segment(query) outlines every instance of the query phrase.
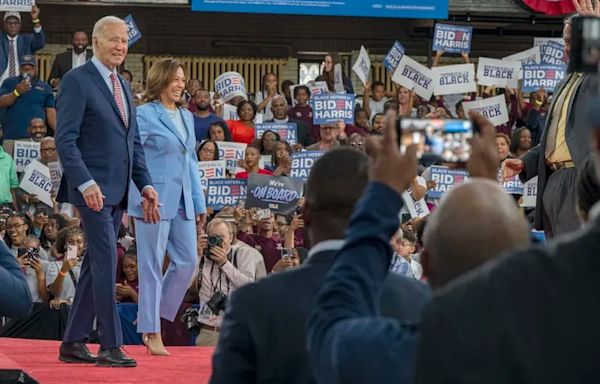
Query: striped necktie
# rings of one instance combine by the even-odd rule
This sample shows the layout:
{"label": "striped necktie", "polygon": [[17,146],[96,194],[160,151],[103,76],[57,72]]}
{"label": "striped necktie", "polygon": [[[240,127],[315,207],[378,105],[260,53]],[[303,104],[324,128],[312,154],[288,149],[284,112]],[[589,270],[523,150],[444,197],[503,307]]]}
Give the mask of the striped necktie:
{"label": "striped necktie", "polygon": [[116,74],[112,72],[110,76],[112,81],[114,93],[114,98],[118,108],[120,116],[126,128],[128,126],[125,105],[122,94],[122,90],[120,82]]}
{"label": "striped necktie", "polygon": [[14,39],[9,39],[9,77],[15,77],[17,76],[16,69],[16,62],[14,46]]}

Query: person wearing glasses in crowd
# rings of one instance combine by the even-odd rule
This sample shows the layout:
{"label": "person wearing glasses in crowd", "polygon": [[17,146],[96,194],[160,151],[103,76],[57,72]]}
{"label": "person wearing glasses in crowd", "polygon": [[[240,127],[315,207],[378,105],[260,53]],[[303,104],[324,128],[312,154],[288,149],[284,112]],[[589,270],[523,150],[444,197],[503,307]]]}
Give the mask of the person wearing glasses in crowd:
{"label": "person wearing glasses in crowd", "polygon": [[197,150],[197,154],[199,161],[214,161],[219,160],[219,150],[216,141],[210,139],[203,141],[200,145]]}

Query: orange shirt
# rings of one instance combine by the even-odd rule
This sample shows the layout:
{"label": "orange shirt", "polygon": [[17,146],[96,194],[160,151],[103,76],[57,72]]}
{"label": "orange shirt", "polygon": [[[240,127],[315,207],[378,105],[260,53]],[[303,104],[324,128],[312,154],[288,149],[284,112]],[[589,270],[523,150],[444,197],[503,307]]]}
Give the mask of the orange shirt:
{"label": "orange shirt", "polygon": [[227,124],[229,128],[233,142],[243,143],[250,144],[255,138],[255,130],[242,121],[228,120]]}

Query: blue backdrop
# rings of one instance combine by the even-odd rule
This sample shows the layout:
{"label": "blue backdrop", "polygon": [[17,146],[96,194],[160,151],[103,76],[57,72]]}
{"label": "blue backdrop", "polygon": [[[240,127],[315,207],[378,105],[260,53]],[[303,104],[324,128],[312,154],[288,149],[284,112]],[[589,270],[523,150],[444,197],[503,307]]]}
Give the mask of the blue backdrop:
{"label": "blue backdrop", "polygon": [[448,15],[448,0],[341,0],[216,0],[192,0],[192,11],[248,13],[285,14],[312,15],[345,16],[400,18],[427,18],[446,19]]}

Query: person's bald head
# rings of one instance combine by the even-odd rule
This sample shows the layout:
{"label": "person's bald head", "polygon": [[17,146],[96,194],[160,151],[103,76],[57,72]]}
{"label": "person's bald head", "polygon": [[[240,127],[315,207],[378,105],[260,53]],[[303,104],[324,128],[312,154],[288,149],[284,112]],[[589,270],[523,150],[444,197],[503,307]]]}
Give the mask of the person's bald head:
{"label": "person's bald head", "polygon": [[368,171],[369,159],[364,153],[350,149],[345,148],[330,150],[317,160],[311,170],[306,188],[305,203],[303,211],[303,217],[312,245],[324,240],[343,239],[345,230],[355,205],[362,194],[368,182]]}
{"label": "person's bald head", "polygon": [[497,182],[484,179],[474,179],[453,189],[445,197],[436,211],[429,217],[424,236],[423,268],[433,288],[439,288],[453,279],[482,264],[505,251],[529,244],[529,232],[527,224],[512,198],[506,194]]}

